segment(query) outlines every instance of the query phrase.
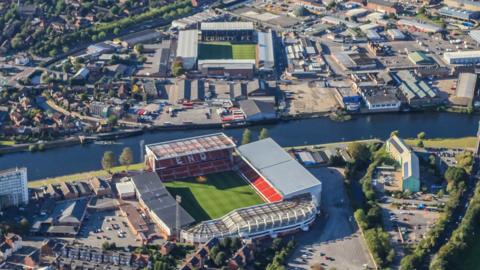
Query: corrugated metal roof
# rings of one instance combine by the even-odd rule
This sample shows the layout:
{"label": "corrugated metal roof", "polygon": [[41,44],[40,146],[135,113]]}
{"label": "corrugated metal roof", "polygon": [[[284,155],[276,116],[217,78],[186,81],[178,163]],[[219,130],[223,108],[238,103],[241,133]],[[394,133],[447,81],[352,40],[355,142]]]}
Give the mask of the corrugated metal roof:
{"label": "corrugated metal roof", "polygon": [[476,87],[477,81],[477,75],[473,73],[461,73],[459,76],[458,84],[456,94],[457,97],[463,97],[473,99]]}
{"label": "corrugated metal roof", "polygon": [[261,140],[238,147],[238,150],[247,161],[260,172],[262,176],[266,178],[275,188],[285,196],[306,190],[313,187],[321,187],[321,182],[306,169],[295,160],[281,147],[273,140],[270,138]]}
{"label": "corrugated metal roof", "polygon": [[217,31],[228,30],[254,30],[254,26],[252,22],[205,22],[201,23],[201,30]]}
{"label": "corrugated metal roof", "polygon": [[192,57],[196,58],[198,54],[198,30],[185,30],[179,32],[177,50],[177,57]]}

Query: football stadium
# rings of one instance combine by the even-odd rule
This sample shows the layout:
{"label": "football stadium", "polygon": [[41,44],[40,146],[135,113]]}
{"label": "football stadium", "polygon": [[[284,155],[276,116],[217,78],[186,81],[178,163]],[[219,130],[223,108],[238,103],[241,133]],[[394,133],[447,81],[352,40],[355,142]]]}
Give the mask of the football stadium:
{"label": "football stadium", "polygon": [[181,60],[185,69],[188,70],[196,69],[207,76],[214,77],[252,78],[255,70],[273,70],[274,64],[274,53],[272,31],[265,32],[257,31],[252,22],[205,22],[200,25],[199,29],[185,30],[180,31],[178,37],[176,56]]}
{"label": "football stadium", "polygon": [[[181,199],[180,207],[196,222],[183,222],[177,219],[177,224],[182,224],[180,235],[181,240],[194,243],[203,243],[214,237],[233,237],[254,238],[266,236],[274,236],[299,230],[307,230],[319,212],[321,189],[321,182],[270,138],[261,140],[237,147],[234,141],[223,133],[216,133],[201,136],[146,145],[145,163],[148,169],[156,173],[172,197],[179,195]],[[168,231],[174,231],[173,227]]]}

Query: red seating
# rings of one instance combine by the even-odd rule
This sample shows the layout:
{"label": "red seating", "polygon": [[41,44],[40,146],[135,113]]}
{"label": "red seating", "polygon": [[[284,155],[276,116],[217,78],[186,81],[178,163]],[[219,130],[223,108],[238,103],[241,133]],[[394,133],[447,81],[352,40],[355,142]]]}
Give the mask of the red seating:
{"label": "red seating", "polygon": [[274,202],[281,201],[283,198],[271,185],[269,182],[262,177],[252,168],[246,163],[243,161],[239,167],[240,171],[243,175],[252,185],[255,189],[266,201],[270,202]]}

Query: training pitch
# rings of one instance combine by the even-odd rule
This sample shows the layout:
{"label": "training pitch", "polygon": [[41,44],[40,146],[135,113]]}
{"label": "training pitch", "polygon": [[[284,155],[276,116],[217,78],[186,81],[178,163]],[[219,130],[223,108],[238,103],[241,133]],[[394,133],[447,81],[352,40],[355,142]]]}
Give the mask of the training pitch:
{"label": "training pitch", "polygon": [[199,59],[203,60],[214,59],[228,59],[241,60],[256,59],[256,44],[234,44],[227,42],[216,42],[214,43],[199,43]]}
{"label": "training pitch", "polygon": [[256,193],[249,184],[240,177],[236,172],[226,172],[211,174],[204,176],[168,182],[164,182],[168,190],[173,196],[178,195],[182,197],[181,206],[197,221],[203,221],[218,218],[235,209],[265,203]]}

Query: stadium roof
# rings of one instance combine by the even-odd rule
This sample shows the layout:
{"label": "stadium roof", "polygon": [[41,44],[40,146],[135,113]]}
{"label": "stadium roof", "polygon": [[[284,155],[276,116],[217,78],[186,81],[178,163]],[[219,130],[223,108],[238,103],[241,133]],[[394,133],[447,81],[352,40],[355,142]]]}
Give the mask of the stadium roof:
{"label": "stadium roof", "polygon": [[254,27],[253,22],[205,22],[201,23],[201,30],[219,31],[228,30],[254,30]]}
{"label": "stadium roof", "polygon": [[294,225],[315,217],[316,213],[316,205],[309,194],[280,202],[253,206],[234,210],[221,218],[203,222],[195,226],[184,232],[185,234],[200,238],[209,239],[213,237],[236,236],[249,236],[276,229],[280,227],[286,227]]}
{"label": "stadium roof", "polygon": [[295,160],[280,146],[276,142],[270,138],[261,140],[238,147],[238,150],[245,159],[255,168],[259,171],[261,175],[267,179],[275,188],[279,192],[286,196],[302,191],[315,186],[321,185],[321,182],[306,169]]}
{"label": "stadium roof", "polygon": [[[157,174],[153,172],[144,172],[132,176],[132,180],[141,199],[151,212],[152,212],[165,224],[170,228],[174,228],[176,223],[176,212],[177,202],[167,190]],[[194,222],[194,220],[184,209],[180,207],[180,226],[185,226]]]}
{"label": "stadium roof", "polygon": [[157,160],[172,158],[201,153],[232,148],[236,146],[234,142],[227,136],[223,133],[216,133],[214,134],[204,135],[200,136],[181,139],[153,144],[146,145],[146,148],[150,150],[154,153]]}
{"label": "stadium roof", "polygon": [[189,57],[196,58],[198,54],[198,30],[185,30],[179,32],[177,46],[177,57],[181,57],[185,58]]}

